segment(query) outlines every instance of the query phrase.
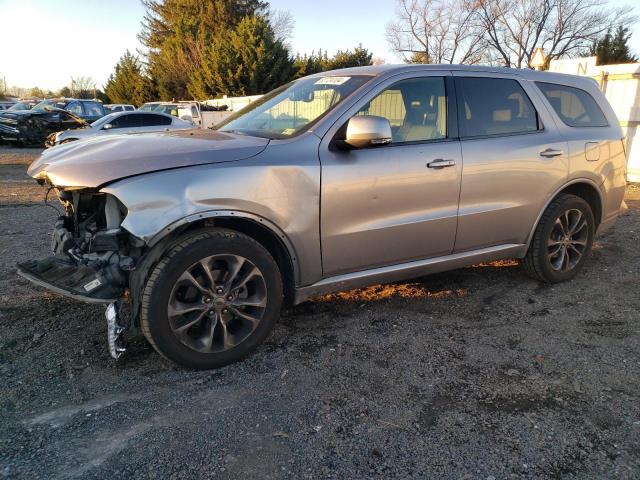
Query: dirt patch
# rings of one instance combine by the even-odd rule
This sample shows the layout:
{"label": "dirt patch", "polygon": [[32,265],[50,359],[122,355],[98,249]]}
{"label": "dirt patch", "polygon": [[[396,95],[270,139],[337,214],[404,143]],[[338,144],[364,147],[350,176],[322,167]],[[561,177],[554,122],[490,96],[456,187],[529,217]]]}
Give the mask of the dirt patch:
{"label": "dirt patch", "polygon": [[37,288],[15,276],[14,262],[46,254],[55,211],[42,204],[43,191],[24,174],[37,151],[0,148],[0,425],[0,476],[4,478],[459,478],[638,478],[640,470],[640,294],[640,186],[630,184],[625,198],[630,208],[613,229],[598,240],[594,254],[581,275],[572,282],[548,287],[523,276],[514,261],[495,262],[414,280],[326,296],[288,310],[266,344],[248,360],[214,372],[189,372],[165,363],[142,338],[135,339],[130,352],[117,363],[108,356],[103,308],[69,300]]}

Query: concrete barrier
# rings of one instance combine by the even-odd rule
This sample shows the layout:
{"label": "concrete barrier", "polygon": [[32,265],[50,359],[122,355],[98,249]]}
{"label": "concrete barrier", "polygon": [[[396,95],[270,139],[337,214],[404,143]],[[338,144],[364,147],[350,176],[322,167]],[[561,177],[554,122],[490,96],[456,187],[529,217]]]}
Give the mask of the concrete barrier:
{"label": "concrete barrier", "polygon": [[201,128],[208,128],[213,126],[221,122],[235,112],[229,111],[202,111],[201,114],[202,121]]}

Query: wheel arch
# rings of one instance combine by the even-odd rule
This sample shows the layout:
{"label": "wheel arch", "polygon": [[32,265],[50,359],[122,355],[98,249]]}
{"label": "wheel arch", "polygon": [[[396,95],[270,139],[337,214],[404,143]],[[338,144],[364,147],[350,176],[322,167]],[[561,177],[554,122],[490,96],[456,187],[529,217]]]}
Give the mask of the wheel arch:
{"label": "wheel arch", "polygon": [[[293,245],[286,235],[272,222],[262,217],[248,212],[228,210],[222,211],[214,211],[202,212],[184,218],[166,227],[149,241],[149,247],[153,248],[161,244],[167,246],[173,245],[175,241],[195,231],[200,231],[216,227],[229,229],[245,234],[259,243],[268,251],[277,263],[281,273],[285,297],[285,302],[290,303],[293,299],[295,288],[300,279],[299,272],[298,258]],[[164,253],[168,247],[161,247]]]}
{"label": "wheel arch", "polygon": [[573,194],[585,200],[590,206],[594,215],[596,230],[602,219],[602,214],[604,199],[601,191],[597,184],[590,180],[585,178],[575,179],[563,185],[552,194],[539,212],[535,222],[530,231],[527,240],[527,248],[531,242],[536,229],[545,211],[551,202],[561,194]]}

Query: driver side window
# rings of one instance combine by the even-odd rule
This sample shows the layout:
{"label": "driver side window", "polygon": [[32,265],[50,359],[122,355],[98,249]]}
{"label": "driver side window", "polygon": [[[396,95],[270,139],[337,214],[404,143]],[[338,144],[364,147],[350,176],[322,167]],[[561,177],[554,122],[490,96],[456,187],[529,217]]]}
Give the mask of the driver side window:
{"label": "driver side window", "polygon": [[390,86],[369,102],[356,115],[366,115],[379,116],[387,119],[391,126],[393,144],[444,139],[447,134],[447,108],[445,82],[444,77],[424,77],[404,80]]}
{"label": "driver side window", "polygon": [[83,111],[82,106],[79,102],[71,102],[65,109],[68,111],[76,115],[81,116],[83,115]]}

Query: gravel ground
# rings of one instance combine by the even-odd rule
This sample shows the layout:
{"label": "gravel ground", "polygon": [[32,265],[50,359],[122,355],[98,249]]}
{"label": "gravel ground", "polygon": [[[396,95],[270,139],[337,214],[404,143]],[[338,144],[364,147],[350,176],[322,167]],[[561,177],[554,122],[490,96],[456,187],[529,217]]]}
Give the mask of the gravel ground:
{"label": "gravel ground", "polygon": [[42,203],[44,190],[26,177],[26,167],[39,151],[0,149],[0,478],[400,478],[502,479],[507,478],[640,478],[640,294],[640,185],[628,186],[629,212],[596,245],[591,260],[577,280],[552,287],[525,278],[513,260],[486,264],[406,282],[323,297],[288,310],[268,341],[248,360],[217,371],[193,372],[179,369],[162,360],[141,338],[134,339],[130,352],[117,363],[108,356],[103,308],[81,303],[38,289],[15,275],[14,262],[46,255],[55,211]]}

